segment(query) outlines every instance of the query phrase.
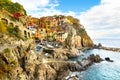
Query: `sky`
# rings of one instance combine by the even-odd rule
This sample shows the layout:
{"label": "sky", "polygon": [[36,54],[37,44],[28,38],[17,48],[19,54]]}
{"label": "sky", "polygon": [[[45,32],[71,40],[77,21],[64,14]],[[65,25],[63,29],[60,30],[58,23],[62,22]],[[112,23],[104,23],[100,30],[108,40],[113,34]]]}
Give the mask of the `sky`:
{"label": "sky", "polygon": [[28,15],[33,15],[31,16],[40,18],[42,16],[58,15],[61,14],[66,15],[70,15],[79,19],[81,24],[84,25],[85,28],[89,36],[93,39],[120,39],[120,4],[120,0],[11,0],[14,2],[18,2],[23,5],[26,10]]}

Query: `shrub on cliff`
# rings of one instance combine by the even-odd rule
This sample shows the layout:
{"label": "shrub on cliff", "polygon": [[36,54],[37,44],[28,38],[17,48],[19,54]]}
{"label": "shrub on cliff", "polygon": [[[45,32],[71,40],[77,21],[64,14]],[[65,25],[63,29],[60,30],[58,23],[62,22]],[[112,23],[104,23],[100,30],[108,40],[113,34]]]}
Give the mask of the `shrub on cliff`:
{"label": "shrub on cliff", "polygon": [[18,12],[23,13],[21,14],[26,15],[26,12],[22,5],[16,2],[17,3],[14,3],[10,0],[0,0],[0,9],[4,9],[11,13]]}
{"label": "shrub on cliff", "polygon": [[16,37],[20,37],[20,31],[18,26],[12,27],[14,26],[8,26],[7,29],[8,33],[9,33],[16,36]]}
{"label": "shrub on cliff", "polygon": [[9,48],[5,48],[4,51],[6,53],[10,53],[10,49]]}

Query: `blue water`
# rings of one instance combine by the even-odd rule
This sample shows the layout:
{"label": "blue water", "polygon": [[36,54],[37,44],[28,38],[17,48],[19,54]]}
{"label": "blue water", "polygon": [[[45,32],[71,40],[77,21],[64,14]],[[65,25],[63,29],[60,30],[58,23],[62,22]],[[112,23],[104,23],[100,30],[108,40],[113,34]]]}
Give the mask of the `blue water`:
{"label": "blue water", "polygon": [[[114,60],[114,62],[111,62],[103,61],[100,63],[96,63],[87,69],[87,70],[80,73],[79,74],[80,78],[81,76],[81,80],[120,80],[120,52],[116,52],[103,50],[99,49],[90,49],[92,50],[88,50],[84,52],[84,56],[72,59],[75,60],[80,60],[85,57],[89,56],[91,54],[99,54],[101,58],[110,57],[111,60]],[[104,41],[103,39],[104,42],[102,42],[109,46],[109,45],[112,44],[110,45],[115,47],[115,43],[114,46],[110,40],[107,41],[107,40]],[[116,42],[114,43],[118,42],[118,44],[116,45],[117,47],[120,46],[120,45],[117,45],[120,44],[119,40],[117,40],[113,42]],[[107,44],[108,42],[110,44],[108,44]],[[105,43],[106,42],[107,42],[107,43]]]}

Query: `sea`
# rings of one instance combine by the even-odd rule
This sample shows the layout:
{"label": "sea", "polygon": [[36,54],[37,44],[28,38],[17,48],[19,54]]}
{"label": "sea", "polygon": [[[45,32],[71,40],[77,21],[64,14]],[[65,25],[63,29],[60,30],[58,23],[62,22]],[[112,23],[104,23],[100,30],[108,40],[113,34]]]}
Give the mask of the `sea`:
{"label": "sea", "polygon": [[[86,57],[90,55],[91,54],[99,54],[102,59],[106,58],[104,57],[109,57],[110,59],[114,61],[115,62],[111,62],[103,61],[99,63],[96,63],[91,66],[85,71],[81,72],[77,72],[76,74],[80,77],[80,80],[120,80],[120,52],[116,52],[110,51],[99,49],[89,49],[91,50],[87,50],[83,52],[84,54],[85,55],[80,57],[74,58],[71,60],[77,61],[81,60],[81,59]],[[96,44],[101,43],[103,47],[104,46],[111,47],[120,48],[120,40],[118,39],[95,39],[94,42]]]}
{"label": "sea", "polygon": [[102,45],[103,46],[110,47],[114,47],[117,48],[115,47],[120,48],[120,39],[94,39],[93,38],[94,44],[98,44],[101,43]]}

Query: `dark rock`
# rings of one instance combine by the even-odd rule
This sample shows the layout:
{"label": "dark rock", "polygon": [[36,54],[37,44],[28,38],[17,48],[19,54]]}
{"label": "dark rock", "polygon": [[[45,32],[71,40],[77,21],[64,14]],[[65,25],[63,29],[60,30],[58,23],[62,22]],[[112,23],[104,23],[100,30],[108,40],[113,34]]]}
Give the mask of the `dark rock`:
{"label": "dark rock", "polygon": [[102,47],[102,44],[100,43],[99,42],[98,47]]}
{"label": "dark rock", "polygon": [[110,61],[110,58],[108,57],[105,58],[106,61]]}
{"label": "dark rock", "polygon": [[43,48],[43,52],[48,53],[53,53],[55,51],[52,49],[47,49]]}
{"label": "dark rock", "polygon": [[102,61],[102,60],[99,55],[95,55],[93,54],[88,57],[92,62],[98,62]]}
{"label": "dark rock", "polygon": [[3,38],[3,34],[1,32],[0,34],[0,38]]}
{"label": "dark rock", "polygon": [[106,61],[112,62],[114,61],[109,59],[111,58],[108,57],[105,58]]}

